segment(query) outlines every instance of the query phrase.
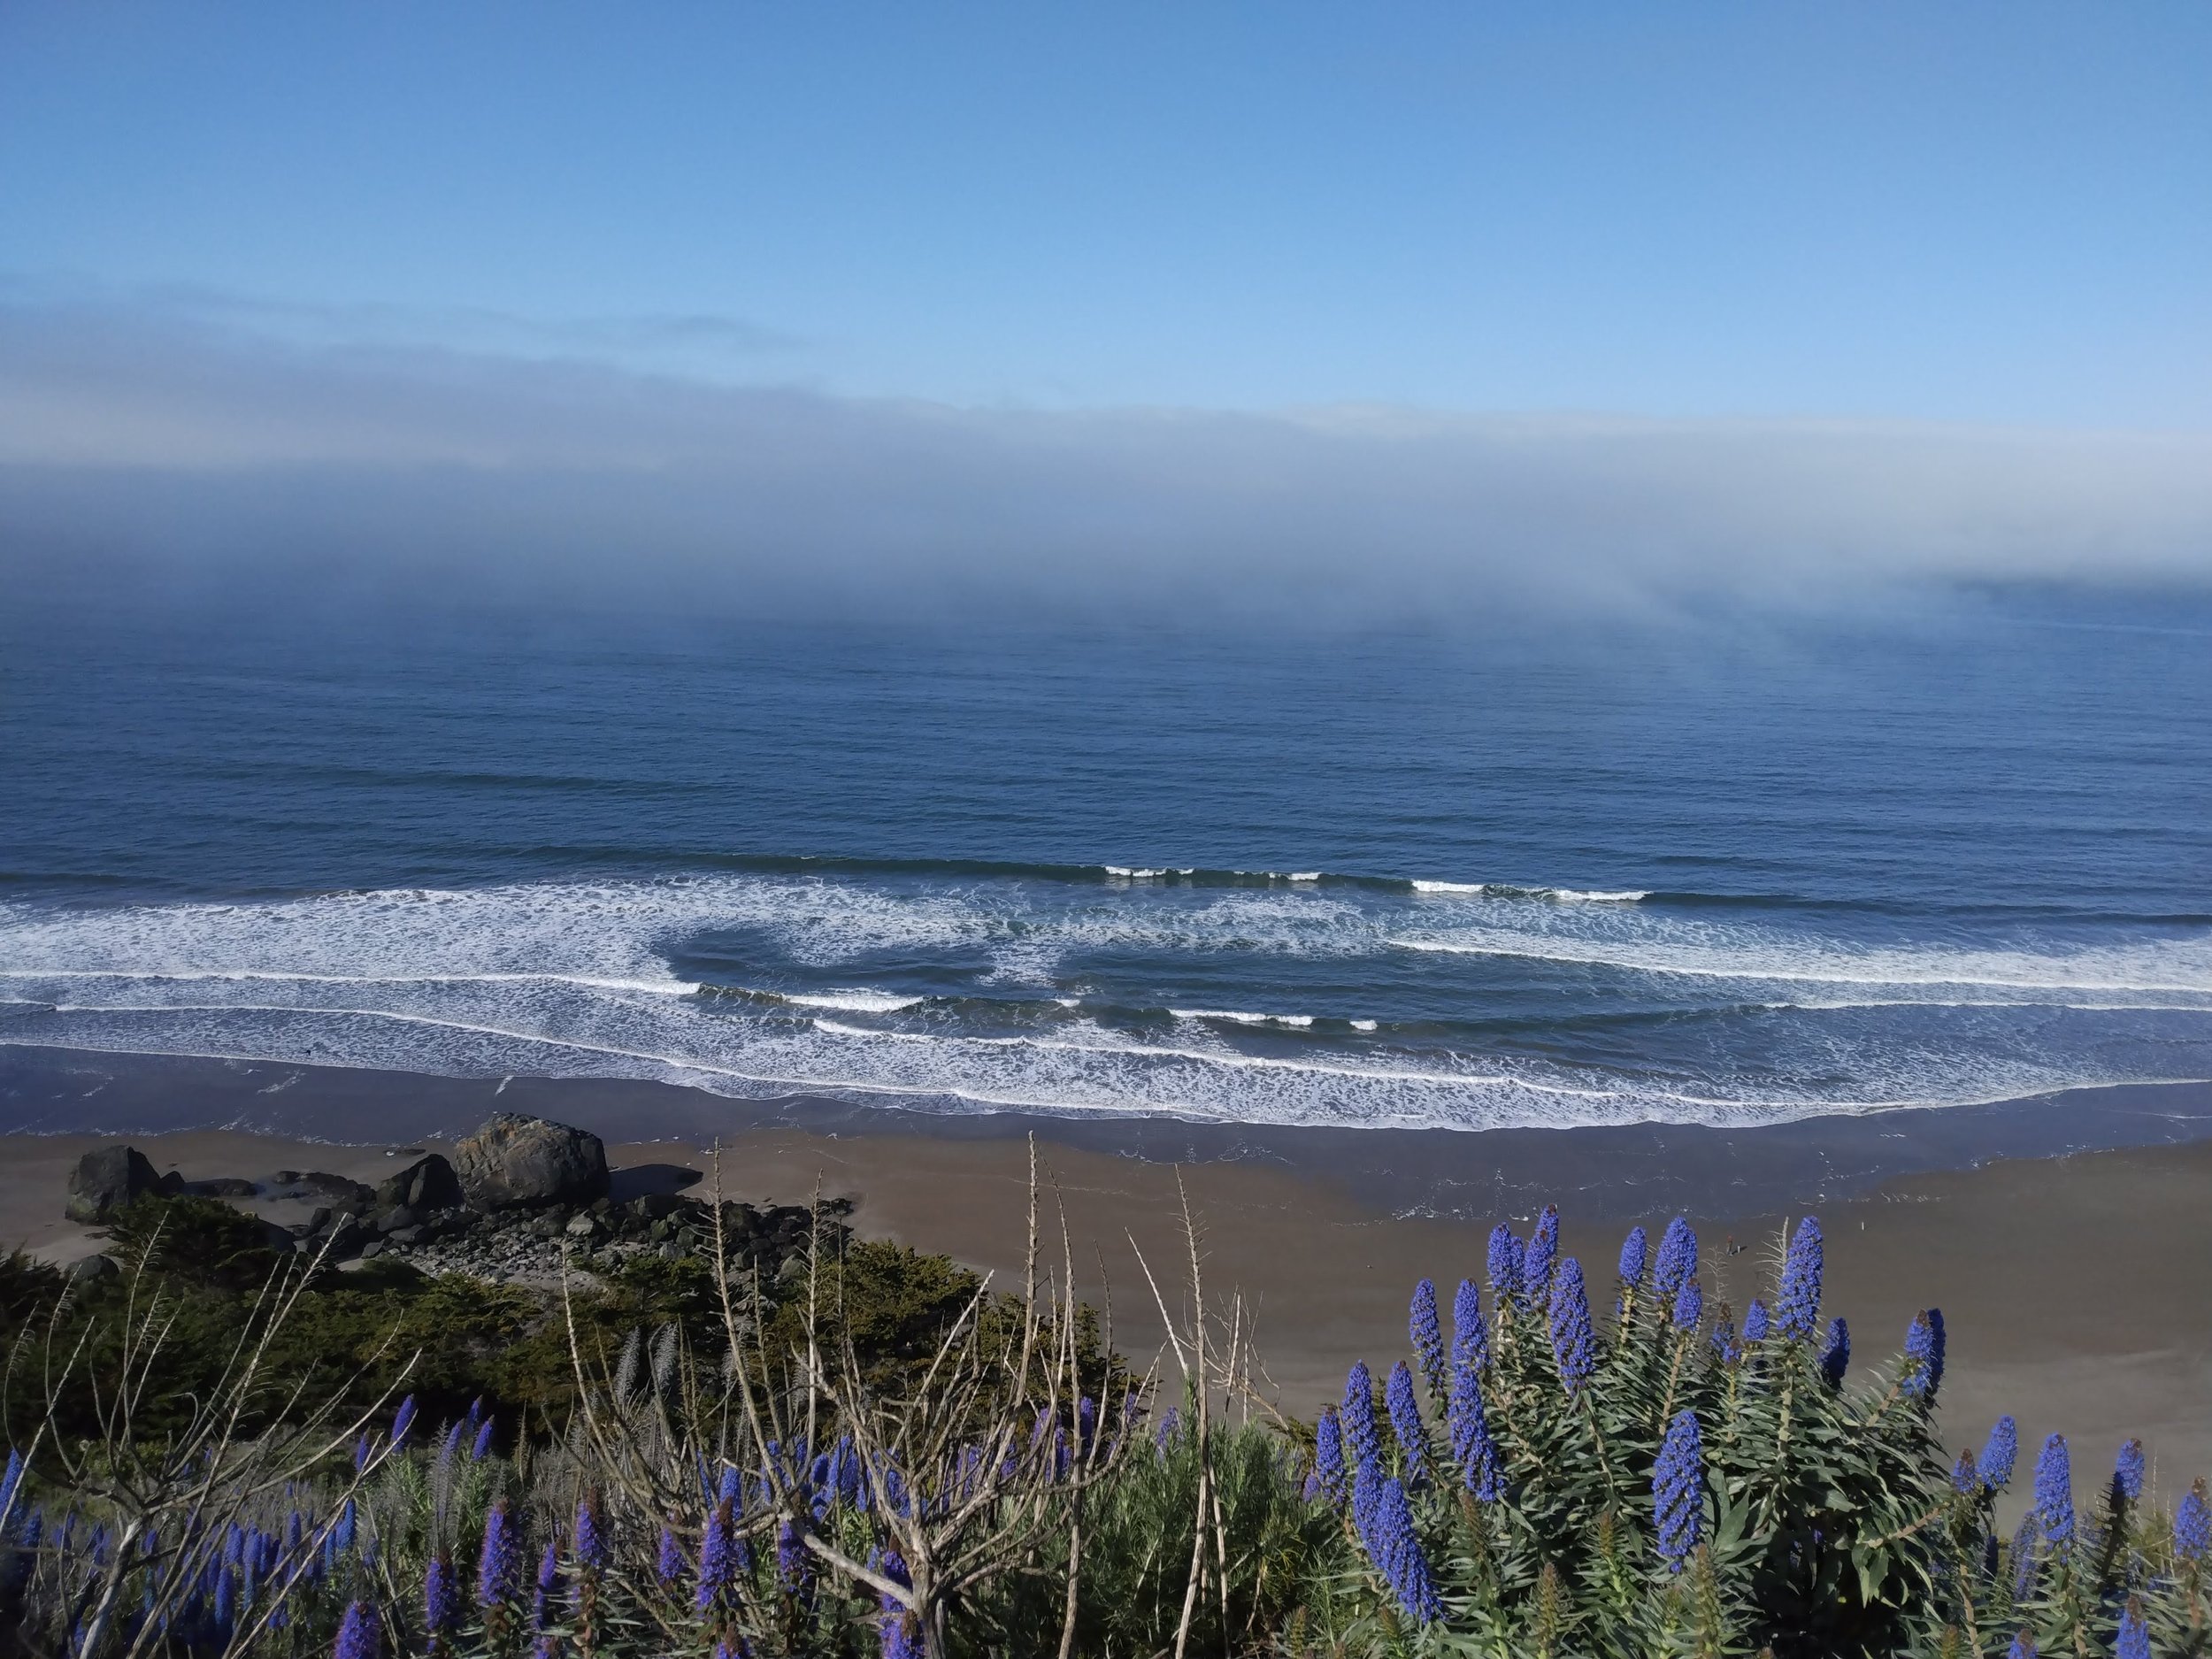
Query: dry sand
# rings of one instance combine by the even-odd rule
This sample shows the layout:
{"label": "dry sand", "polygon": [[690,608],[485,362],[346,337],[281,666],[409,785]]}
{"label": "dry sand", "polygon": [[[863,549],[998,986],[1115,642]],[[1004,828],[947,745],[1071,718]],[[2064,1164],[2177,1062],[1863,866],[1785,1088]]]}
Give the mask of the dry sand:
{"label": "dry sand", "polygon": [[[2144,1437],[2168,1491],[2212,1463],[2212,1143],[1999,1162],[1973,1171],[1904,1176],[1820,1208],[1828,1239],[1828,1306],[1851,1321],[1859,1370],[1887,1361],[1917,1309],[1944,1307],[1951,1339],[1942,1426],[1953,1443],[1978,1442],[1999,1411],[2016,1412],[2029,1446],[2054,1428],[2067,1433],[2087,1479],[2131,1432]],[[1449,1219],[1408,1217],[1358,1197],[1353,1186],[1279,1163],[1217,1160],[1181,1168],[1071,1143],[1038,1125],[1050,1209],[1064,1206],[1086,1294],[1110,1289],[1118,1346],[1141,1361],[1157,1348],[1161,1331],[1131,1240],[1179,1294],[1180,1185],[1202,1227],[1210,1298],[1240,1293],[1257,1318],[1258,1346],[1286,1409],[1309,1417],[1356,1357],[1382,1362],[1404,1354],[1406,1299],[1418,1277],[1434,1277],[1447,1302],[1458,1277],[1479,1274],[1488,1226],[1502,1218],[1526,1228],[1530,1211]],[[859,1198],[858,1227],[1006,1274],[1019,1269],[1029,1153],[1022,1138],[817,1132],[773,1126],[747,1129],[723,1141],[719,1179],[727,1196],[792,1202],[820,1190]],[[377,1179],[403,1148],[340,1147],[228,1131],[131,1137],[159,1166],[196,1178],[314,1169]],[[12,1134],[0,1160],[0,1235],[58,1260],[96,1248],[96,1240],[59,1218],[66,1169],[98,1136]],[[1694,1206],[1715,1292],[1741,1308],[1786,1218],[1778,1211]],[[1565,1247],[1607,1276],[1623,1227],[1584,1220],[1573,1194],[1563,1192]],[[610,1147],[617,1168],[681,1164],[706,1174],[713,1162],[701,1143],[659,1141]]]}

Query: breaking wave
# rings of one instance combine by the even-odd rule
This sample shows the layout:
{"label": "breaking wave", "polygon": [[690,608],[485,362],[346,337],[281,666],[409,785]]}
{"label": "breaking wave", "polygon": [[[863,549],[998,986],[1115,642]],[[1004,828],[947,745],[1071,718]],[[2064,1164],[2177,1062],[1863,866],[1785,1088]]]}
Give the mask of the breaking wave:
{"label": "breaking wave", "polygon": [[1724,1125],[2008,1097],[2081,1085],[2212,1076],[2212,929],[2176,922],[2104,927],[2002,918],[1907,927],[1809,910],[1674,901],[1663,892],[1109,866],[842,868],[829,861],[785,861],[785,868],[719,868],[671,877],[327,893],[252,902],[115,904],[0,901],[0,1041],[479,1075],[547,1074],[661,1079],[739,1097],[812,1094],[959,1110],[1164,1113],[1244,1123],[1485,1127],[1663,1121]]}

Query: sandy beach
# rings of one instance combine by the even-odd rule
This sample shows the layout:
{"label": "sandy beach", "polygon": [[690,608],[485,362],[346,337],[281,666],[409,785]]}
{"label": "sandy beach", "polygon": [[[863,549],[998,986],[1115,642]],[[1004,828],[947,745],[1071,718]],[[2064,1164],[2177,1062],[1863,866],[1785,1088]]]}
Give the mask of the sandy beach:
{"label": "sandy beach", "polygon": [[[2084,1471],[2100,1467],[2129,1433],[2144,1437],[2164,1483],[2212,1468],[2212,1140],[2183,1140],[2203,1102],[2106,1102],[2105,1132],[2164,1122],[2177,1143],[2062,1152],[1929,1169],[1947,1141],[1882,1127],[1760,1141],[1587,1132],[1526,1138],[1347,1131],[1349,1143],[1150,1124],[1110,1129],[1046,1118],[933,1118],[823,1107],[811,1116],[791,1102],[749,1116],[710,1096],[657,1102],[730,1120],[724,1133],[636,1133],[636,1086],[468,1083],[373,1073],[73,1056],[60,1073],[15,1051],[4,1095],[14,1127],[0,1163],[0,1235],[56,1260],[96,1248],[96,1239],[60,1218],[62,1185],[75,1157],[114,1135],[24,1131],[57,1091],[94,1088],[79,1118],[161,1130],[152,1094],[204,1123],[224,1077],[244,1102],[235,1127],[128,1133],[157,1164],[195,1179],[318,1168],[373,1180],[409,1148],[434,1148],[495,1107],[539,1111],[602,1133],[614,1165],[665,1181],[674,1165],[748,1201],[799,1202],[815,1191],[856,1197],[858,1227],[1004,1274],[1019,1266],[1031,1134],[1056,1210],[1064,1209],[1085,1294],[1110,1298],[1118,1345],[1142,1361],[1162,1338],[1135,1249],[1166,1279],[1179,1259],[1181,1194],[1202,1225],[1210,1297],[1241,1294],[1256,1324],[1259,1351],[1285,1410],[1310,1416],[1356,1357],[1386,1361],[1403,1353],[1406,1300],[1416,1279],[1479,1276],[1487,1230],[1501,1218],[1525,1230],[1547,1194],[1562,1205],[1564,1248],[1608,1271],[1627,1224],[1686,1212],[1704,1239],[1709,1289],[1741,1308],[1786,1219],[1816,1205],[1829,1240],[1828,1306],[1851,1321],[1858,1369],[1886,1363],[1918,1309],[1947,1310],[1951,1355],[1941,1420],[1947,1440],[1977,1443],[2000,1411],[2018,1415],[2024,1436],[2067,1432]],[[272,1133],[274,1107],[292,1124],[321,1120],[319,1135]],[[1408,1198],[1442,1187],[1464,1200],[1449,1212]],[[1885,1174],[1879,1149],[1906,1147]]]}

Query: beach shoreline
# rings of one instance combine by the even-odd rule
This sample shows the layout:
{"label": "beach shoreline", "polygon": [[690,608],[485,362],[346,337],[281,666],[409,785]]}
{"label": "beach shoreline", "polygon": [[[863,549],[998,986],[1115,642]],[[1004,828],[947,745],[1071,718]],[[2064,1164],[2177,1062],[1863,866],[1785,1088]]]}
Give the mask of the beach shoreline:
{"label": "beach shoreline", "polygon": [[1358,1207],[1409,1218],[1525,1215],[1571,1190],[1588,1219],[1625,1221],[1678,1211],[1752,1214],[1862,1196],[1900,1177],[1973,1168],[1985,1163],[2212,1140],[2212,1083],[2117,1085],[1977,1105],[1901,1109],[1745,1127],[1669,1123],[1493,1129],[1309,1126],[1219,1123],[1159,1114],[1003,1110],[949,1111],[804,1094],[746,1100],[657,1080],[534,1076],[458,1077],[364,1068],[0,1044],[0,1134],[152,1134],[231,1127],[292,1141],[364,1146],[453,1139],[499,1110],[542,1116],[591,1130],[612,1145],[667,1141],[701,1146],[767,1131],[978,1144],[1025,1140],[1156,1164],[1280,1166],[1340,1190]]}
{"label": "beach shoreline", "polygon": [[[1709,1293],[1740,1310],[1787,1218],[1816,1205],[1829,1235],[1829,1307],[1850,1318],[1861,1368],[1885,1364],[1921,1307],[1950,1309],[1951,1372],[1942,1404],[1947,1440],[1976,1442],[2001,1410],[2017,1414],[2024,1432],[2065,1431],[2092,1467],[2133,1433],[2177,1477],[2212,1469],[2212,1104],[2185,1091],[2111,1092],[2091,1121],[2063,1097],[1962,1123],[1941,1112],[1896,1118],[1756,1131],[1263,1132],[1141,1120],[869,1111],[826,1102],[738,1102],[661,1086],[550,1079],[457,1079],[225,1062],[8,1050],[0,1069],[0,1233],[55,1260],[98,1248],[59,1215],[66,1170],[89,1147],[124,1138],[189,1179],[315,1168],[374,1180],[402,1150],[439,1148],[499,1109],[549,1116],[601,1133],[618,1168],[679,1166],[748,1202],[802,1202],[815,1192],[856,1199],[856,1229],[1003,1274],[1019,1271],[1032,1145],[1087,1297],[1110,1299],[1118,1344],[1144,1364],[1162,1333],[1137,1250],[1166,1283],[1181,1256],[1184,1198],[1202,1227],[1210,1298],[1241,1295],[1282,1409],[1309,1417],[1355,1357],[1386,1363],[1405,1351],[1405,1304],[1416,1279],[1479,1278],[1487,1230],[1502,1219],[1523,1232],[1547,1199],[1562,1206],[1564,1245],[1603,1283],[1626,1225],[1686,1213],[1704,1237]],[[1994,1125],[2010,1137],[1993,1153],[1975,1136]]]}

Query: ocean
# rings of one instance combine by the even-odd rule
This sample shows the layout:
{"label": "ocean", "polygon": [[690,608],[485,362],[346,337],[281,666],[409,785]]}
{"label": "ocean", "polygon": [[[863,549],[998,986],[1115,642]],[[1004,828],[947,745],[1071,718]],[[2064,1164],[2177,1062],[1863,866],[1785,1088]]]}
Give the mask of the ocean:
{"label": "ocean", "polygon": [[636,615],[554,607],[181,602],[119,591],[94,604],[32,593],[0,613],[0,1042],[409,1070],[456,1076],[590,1076],[664,1079],[738,1099],[810,1095],[938,1111],[1149,1113],[1246,1124],[1483,1127],[1671,1122],[1739,1125],[2123,1083],[2212,1079],[2212,603],[2054,591],[1947,594],[1898,614],[1462,621],[1422,627],[990,620],[970,628]]}

